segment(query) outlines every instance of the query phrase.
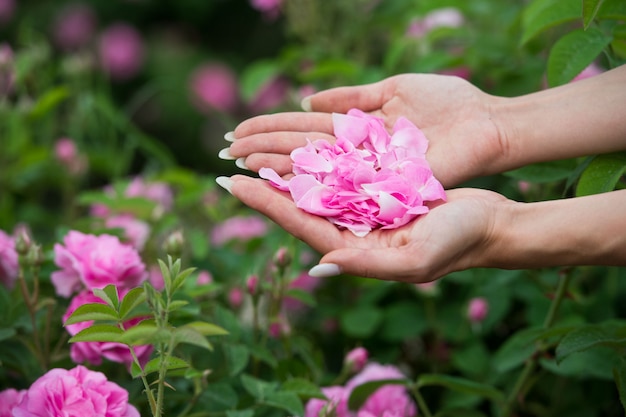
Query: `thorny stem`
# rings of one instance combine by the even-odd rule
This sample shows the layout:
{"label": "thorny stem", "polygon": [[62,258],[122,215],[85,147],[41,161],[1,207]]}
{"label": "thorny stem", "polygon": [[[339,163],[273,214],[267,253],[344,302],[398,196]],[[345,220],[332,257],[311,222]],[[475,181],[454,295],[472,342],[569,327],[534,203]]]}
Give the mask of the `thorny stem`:
{"label": "thorny stem", "polygon": [[[534,354],[527,362],[509,395],[502,411],[501,417],[509,417],[512,412],[520,394],[532,375],[537,365],[539,355]],[[558,284],[557,289],[543,324],[543,328],[547,329],[551,327],[555,321],[558,310],[564,297],[572,275],[568,272],[564,272],[560,278]],[[536,353],[541,351],[546,348],[538,343]]]}

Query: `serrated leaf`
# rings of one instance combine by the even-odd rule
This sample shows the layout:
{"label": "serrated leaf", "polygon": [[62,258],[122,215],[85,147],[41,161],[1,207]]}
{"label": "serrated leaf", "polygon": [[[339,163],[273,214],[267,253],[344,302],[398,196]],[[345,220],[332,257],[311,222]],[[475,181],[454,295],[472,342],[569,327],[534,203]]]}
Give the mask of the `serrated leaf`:
{"label": "serrated leaf", "polygon": [[525,44],[542,32],[552,27],[581,18],[581,9],[580,0],[535,0],[525,8],[522,17],[522,22],[523,32],[521,40],[521,45]]}
{"label": "serrated leaf", "polygon": [[123,332],[120,328],[114,325],[104,324],[95,324],[85,329],[84,329],[69,339],[69,343],[82,342],[119,342],[121,336]]}
{"label": "serrated leaf", "polygon": [[101,299],[108,305],[112,307],[115,311],[119,311],[119,301],[118,292],[116,286],[112,284],[108,284],[105,288],[101,289],[95,288],[92,290],[93,294]]}
{"label": "serrated leaf", "polygon": [[275,392],[269,394],[268,398],[265,400],[265,404],[277,408],[287,411],[290,415],[297,416],[304,416],[304,407],[302,402],[296,394],[292,392]]}
{"label": "serrated leaf", "polygon": [[387,385],[402,385],[407,386],[411,384],[411,381],[404,379],[383,379],[381,380],[369,381],[355,387],[350,394],[348,401],[348,408],[351,410],[358,410],[374,392],[381,387]]}
{"label": "serrated leaf", "polygon": [[240,379],[245,390],[251,395],[258,400],[261,401],[268,397],[271,393],[275,392],[278,387],[278,382],[268,382],[257,378],[247,374],[242,374]]}
{"label": "serrated leaf", "polygon": [[144,345],[148,344],[167,343],[171,340],[171,332],[166,329],[159,329],[155,324],[143,322],[135,326],[128,328],[120,338],[119,342],[132,346]]}
{"label": "serrated leaf", "polygon": [[575,30],[560,38],[551,49],[548,60],[547,69],[548,85],[552,87],[565,84],[569,82],[595,60],[609,44],[612,40],[612,37],[607,35],[599,29],[594,28],[590,28],[586,30],[581,29]]}
{"label": "serrated leaf", "polygon": [[137,307],[146,301],[146,295],[143,287],[138,287],[130,290],[124,297],[121,302],[120,307],[120,314],[121,320],[125,320],[128,315]]}
{"label": "serrated leaf", "polygon": [[616,350],[622,355],[626,353],[626,323],[607,322],[605,323],[583,326],[566,334],[557,346],[556,351],[556,357],[557,363],[561,362],[573,353],[581,352],[599,346],[605,346]]}
{"label": "serrated leaf", "polygon": [[295,378],[285,381],[281,386],[281,391],[288,391],[297,394],[300,398],[305,400],[309,399],[314,398],[325,400],[326,397],[318,386],[310,381],[302,378]]}
{"label": "serrated leaf", "polygon": [[476,395],[494,400],[499,402],[504,401],[505,397],[502,392],[490,385],[470,380],[464,378],[441,374],[421,374],[417,381],[417,386],[420,388],[426,386],[442,386],[451,390],[468,394]]}
{"label": "serrated leaf", "polygon": [[65,322],[64,326],[86,321],[118,321],[118,313],[110,306],[106,304],[94,303],[84,304],[75,309]]}
{"label": "serrated leaf", "polygon": [[185,325],[184,327],[189,327],[195,330],[201,334],[205,336],[211,336],[226,335],[230,333],[221,327],[211,323],[200,321],[195,321]]}
{"label": "serrated leaf", "polygon": [[587,29],[598,13],[604,1],[605,0],[583,0],[583,23],[584,29]]}
{"label": "serrated leaf", "polygon": [[[189,363],[182,359],[172,356],[167,358],[165,366],[167,370],[181,369],[189,367]],[[155,372],[159,371],[161,364],[161,357],[151,359],[144,367],[143,370],[144,375],[148,375]],[[131,375],[135,378],[141,375],[142,373],[141,369],[137,365],[136,363],[133,363],[131,367]]]}
{"label": "serrated leaf", "polygon": [[626,153],[615,153],[596,156],[582,173],[578,182],[576,190],[576,196],[582,196],[595,194],[612,191],[626,171]]}
{"label": "serrated leaf", "polygon": [[191,344],[197,346],[204,348],[208,350],[213,350],[211,343],[199,332],[189,327],[181,327],[175,329],[173,333],[173,342],[177,345],[181,343]]}

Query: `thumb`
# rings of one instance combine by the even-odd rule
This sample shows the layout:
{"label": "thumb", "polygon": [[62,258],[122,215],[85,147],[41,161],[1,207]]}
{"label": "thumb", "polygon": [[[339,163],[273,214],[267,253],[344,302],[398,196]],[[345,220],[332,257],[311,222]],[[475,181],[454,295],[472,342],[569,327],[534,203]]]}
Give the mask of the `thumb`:
{"label": "thumb", "polygon": [[377,110],[382,107],[384,100],[384,80],[376,83],[358,86],[339,87],[319,92],[307,97],[302,100],[302,108],[307,111],[311,111],[331,113],[331,112],[344,113],[353,108],[357,108],[366,112]]}
{"label": "thumb", "polygon": [[434,278],[424,273],[424,268],[420,266],[419,258],[414,254],[410,254],[397,248],[375,249],[341,248],[327,253],[321,259],[318,265],[312,268],[308,273],[313,276],[327,277],[344,274],[387,280],[410,282],[420,282],[429,281]]}

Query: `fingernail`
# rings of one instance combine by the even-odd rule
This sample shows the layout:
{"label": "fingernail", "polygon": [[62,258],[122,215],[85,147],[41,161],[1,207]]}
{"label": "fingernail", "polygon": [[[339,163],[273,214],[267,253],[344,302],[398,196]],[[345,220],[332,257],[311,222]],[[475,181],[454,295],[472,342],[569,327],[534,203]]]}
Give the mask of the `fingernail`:
{"label": "fingernail", "polygon": [[235,164],[238,167],[242,169],[247,170],[249,169],[245,163],[246,158],[244,157],[243,157],[236,159]]}
{"label": "fingernail", "polygon": [[328,277],[339,275],[341,274],[341,269],[337,264],[329,263],[319,264],[311,268],[308,273],[310,276],[315,277],[323,278]]}
{"label": "fingernail", "polygon": [[234,160],[238,158],[234,157],[230,154],[230,148],[224,148],[218,153],[218,157],[221,159],[226,160]]}
{"label": "fingernail", "polygon": [[226,176],[220,176],[215,179],[215,180],[218,185],[219,185],[231,194],[232,194],[232,186],[233,182],[231,178]]}
{"label": "fingernail", "polygon": [[301,101],[301,107],[304,111],[309,112],[313,111],[312,110],[311,103],[311,96],[306,96],[308,97],[304,97]]}
{"label": "fingernail", "polygon": [[227,132],[224,136],[224,139],[229,142],[233,142],[237,139],[236,138],[233,131],[229,131],[231,132]]}

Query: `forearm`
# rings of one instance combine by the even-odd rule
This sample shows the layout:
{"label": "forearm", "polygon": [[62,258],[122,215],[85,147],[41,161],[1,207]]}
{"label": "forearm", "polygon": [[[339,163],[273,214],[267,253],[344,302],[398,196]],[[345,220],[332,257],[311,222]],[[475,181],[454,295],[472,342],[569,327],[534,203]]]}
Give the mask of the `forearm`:
{"label": "forearm", "polygon": [[516,168],[532,163],[605,153],[626,149],[626,64],[595,77],[520,97],[496,99],[494,103],[493,118],[499,130],[504,153],[501,163],[500,171]]}
{"label": "forearm", "polygon": [[586,265],[626,266],[626,189],[591,196],[533,203],[507,203],[496,217],[487,249],[481,266],[494,267],[509,269]]}

